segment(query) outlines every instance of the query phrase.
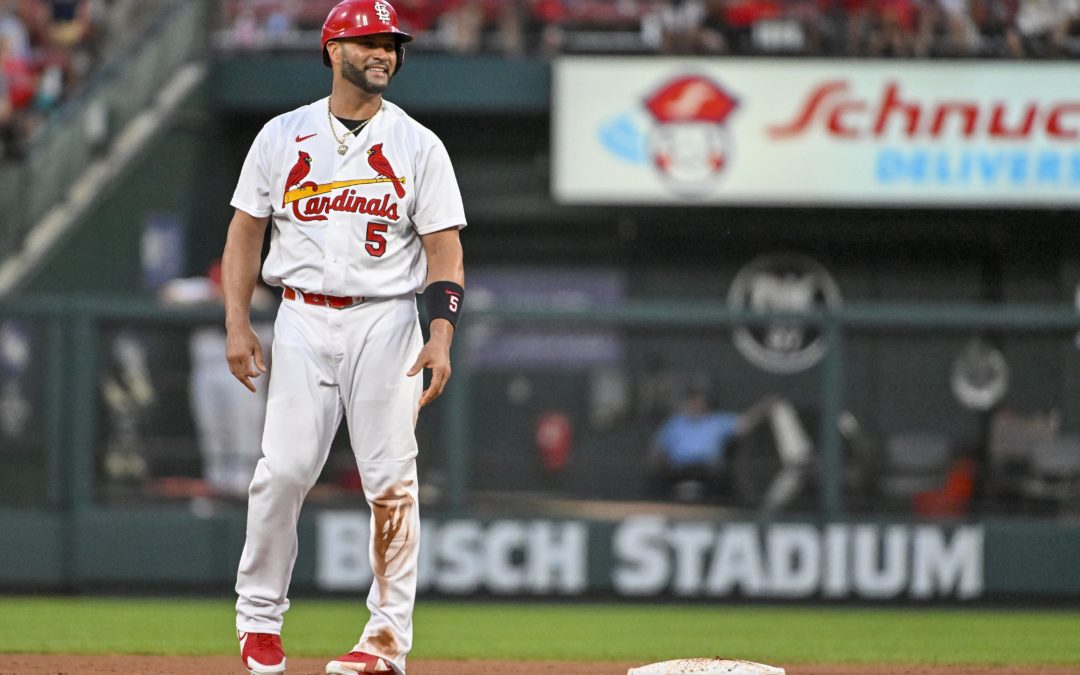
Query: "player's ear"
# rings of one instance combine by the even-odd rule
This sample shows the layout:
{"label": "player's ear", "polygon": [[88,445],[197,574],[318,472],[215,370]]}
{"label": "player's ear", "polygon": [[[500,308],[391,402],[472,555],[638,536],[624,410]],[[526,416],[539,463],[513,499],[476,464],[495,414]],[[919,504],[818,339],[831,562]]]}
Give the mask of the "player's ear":
{"label": "player's ear", "polygon": [[342,45],[336,40],[331,40],[326,43],[327,51],[331,64],[340,64]]}

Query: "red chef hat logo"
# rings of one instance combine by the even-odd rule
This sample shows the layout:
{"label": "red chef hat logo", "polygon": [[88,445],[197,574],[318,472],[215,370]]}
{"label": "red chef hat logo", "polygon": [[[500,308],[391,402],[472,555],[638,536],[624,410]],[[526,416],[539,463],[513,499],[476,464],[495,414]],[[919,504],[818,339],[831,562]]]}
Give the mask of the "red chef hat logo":
{"label": "red chef hat logo", "polygon": [[702,122],[717,124],[724,124],[730,114],[737,106],[737,100],[715,83],[701,76],[686,76],[677,79],[663,86],[646,101],[646,106],[659,123]]}
{"label": "red chef hat logo", "polygon": [[653,165],[664,181],[674,192],[687,197],[701,197],[714,190],[717,182],[728,165],[732,146],[728,126],[729,117],[738,108],[738,100],[717,83],[701,75],[689,75],[676,78],[664,84],[644,101],[644,105],[657,123],[650,132],[648,145]]}

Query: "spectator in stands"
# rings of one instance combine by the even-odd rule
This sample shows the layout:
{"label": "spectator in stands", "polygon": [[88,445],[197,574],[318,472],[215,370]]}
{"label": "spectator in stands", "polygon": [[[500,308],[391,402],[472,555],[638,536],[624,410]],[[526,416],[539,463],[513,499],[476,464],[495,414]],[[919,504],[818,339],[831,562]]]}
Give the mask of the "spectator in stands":
{"label": "spectator in stands", "polygon": [[525,0],[504,0],[493,4],[489,1],[489,7],[495,12],[496,36],[496,49],[503,54],[509,56],[519,56],[525,53],[526,47],[525,27],[528,12]]}
{"label": "spectator in stands", "polygon": [[705,51],[718,51],[719,43],[708,44],[709,40],[705,38],[704,20],[706,15],[706,6],[702,0],[653,0],[641,20],[642,40],[652,50],[663,53],[697,53]]}
{"label": "spectator in stands", "polygon": [[33,105],[36,93],[37,80],[29,60],[21,57],[13,52],[12,43],[5,37],[0,37],[0,75],[5,81],[7,115],[5,152],[7,157],[18,157],[22,155],[25,139],[29,137],[40,121],[40,117],[34,112]]}
{"label": "spectator in stands", "polygon": [[30,38],[25,26],[14,10],[15,0],[0,0],[0,38],[7,39],[9,52],[17,58],[28,60],[32,57]]}
{"label": "spectator in stands", "polygon": [[727,470],[726,453],[734,439],[745,436],[766,418],[776,401],[773,396],[766,397],[742,413],[716,410],[711,389],[707,382],[697,381],[690,385],[680,410],[669,417],[654,436],[649,454],[649,462],[653,492],[660,498],[673,498],[678,501],[697,502],[724,493]]}
{"label": "spectator in stands", "polygon": [[972,0],[971,17],[980,35],[980,55],[995,56],[1008,56],[1013,55],[1008,48],[1007,37],[1016,20],[1016,16],[1019,6],[1019,0]]}
{"label": "spectator in stands", "polygon": [[552,56],[562,51],[567,13],[562,0],[531,0],[530,4],[531,8],[529,24],[538,35],[538,51],[543,55]]}
{"label": "spectator in stands", "polygon": [[73,49],[85,46],[92,38],[94,27],[92,15],[92,4],[87,0],[48,0],[50,41],[54,45],[68,49]]}
{"label": "spectator in stands", "polygon": [[777,0],[727,0],[727,2],[713,6],[713,12],[722,12],[722,22],[726,29],[726,38],[730,49],[736,53],[753,53],[755,49],[753,34],[754,26],[761,21],[774,20],[782,15],[782,3]]}
{"label": "spectator in stands", "polygon": [[438,0],[396,0],[394,4],[402,29],[413,35],[434,31],[438,19],[443,10],[445,3]]}
{"label": "spectator in stands", "polygon": [[485,8],[482,0],[456,0],[445,4],[443,12],[439,20],[439,30],[443,46],[450,52],[462,54],[475,53],[481,49],[483,30],[485,19]]}
{"label": "spectator in stands", "polygon": [[871,4],[872,0],[840,0],[844,26],[844,41],[843,54],[850,56],[859,56],[868,54],[868,45],[871,41],[870,36],[872,32],[873,14]]}
{"label": "spectator in stands", "polygon": [[784,17],[799,26],[802,45],[798,51],[809,54],[824,54],[831,51],[826,44],[835,38],[834,31],[830,25],[830,11],[833,6],[833,0],[791,0],[784,5]]}
{"label": "spectator in stands", "polygon": [[972,0],[933,0],[925,3],[924,16],[920,33],[920,46],[925,50],[929,44],[937,43],[936,53],[942,55],[976,55],[981,47],[981,35],[972,15]]}
{"label": "spectator in stands", "polygon": [[[569,51],[637,52],[643,48],[662,53],[806,54],[814,55],[920,57],[941,56],[1066,56],[1080,51],[1076,41],[1069,43],[1069,29],[1075,28],[1080,0],[400,0],[399,16],[404,27],[414,33],[432,32],[431,43],[453,53],[470,54],[484,51],[515,55],[530,51],[550,56]],[[276,19],[294,19],[293,25],[304,31],[319,28],[308,20],[325,12],[323,0],[233,0],[225,5],[230,44],[247,48],[265,48],[271,44]],[[17,7],[35,43],[43,0],[0,0],[0,6]],[[55,0],[57,7],[93,6],[105,0]]]}
{"label": "spectator in stands", "polygon": [[[0,69],[0,161],[8,155],[8,148],[12,144],[14,133],[14,111],[11,104],[7,81],[2,69]],[[4,52],[6,41],[4,37],[0,35],[0,53]]]}
{"label": "spectator in stands", "polygon": [[876,29],[873,35],[869,53],[874,56],[910,57],[914,55],[918,30],[919,9],[918,0],[878,0],[875,9],[874,21]]}
{"label": "spectator in stands", "polygon": [[1061,57],[1064,53],[1064,48],[1071,24],[1080,16],[1080,0],[1022,0],[1017,13],[1014,28],[1009,32],[1008,43],[1010,51],[1015,56],[1041,57]]}

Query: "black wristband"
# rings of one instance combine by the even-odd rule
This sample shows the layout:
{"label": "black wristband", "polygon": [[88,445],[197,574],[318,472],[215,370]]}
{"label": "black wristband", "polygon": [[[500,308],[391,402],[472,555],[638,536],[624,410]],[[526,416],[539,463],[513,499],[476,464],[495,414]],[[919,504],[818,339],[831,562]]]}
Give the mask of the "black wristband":
{"label": "black wristband", "polygon": [[437,318],[445,319],[455,326],[463,303],[464,295],[464,288],[458,284],[451,281],[441,280],[430,283],[422,294],[423,303],[427,317],[428,325]]}

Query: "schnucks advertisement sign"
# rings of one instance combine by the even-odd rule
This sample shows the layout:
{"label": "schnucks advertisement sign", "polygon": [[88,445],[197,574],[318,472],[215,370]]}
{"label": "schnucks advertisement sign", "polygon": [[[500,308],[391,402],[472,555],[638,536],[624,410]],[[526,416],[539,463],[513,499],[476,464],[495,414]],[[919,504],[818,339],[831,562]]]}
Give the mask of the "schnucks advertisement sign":
{"label": "schnucks advertisement sign", "polygon": [[812,60],[806,61],[644,58],[564,58],[555,62],[553,192],[564,203],[889,205],[1056,206],[1080,204],[1080,67],[1066,63],[937,62]]}

